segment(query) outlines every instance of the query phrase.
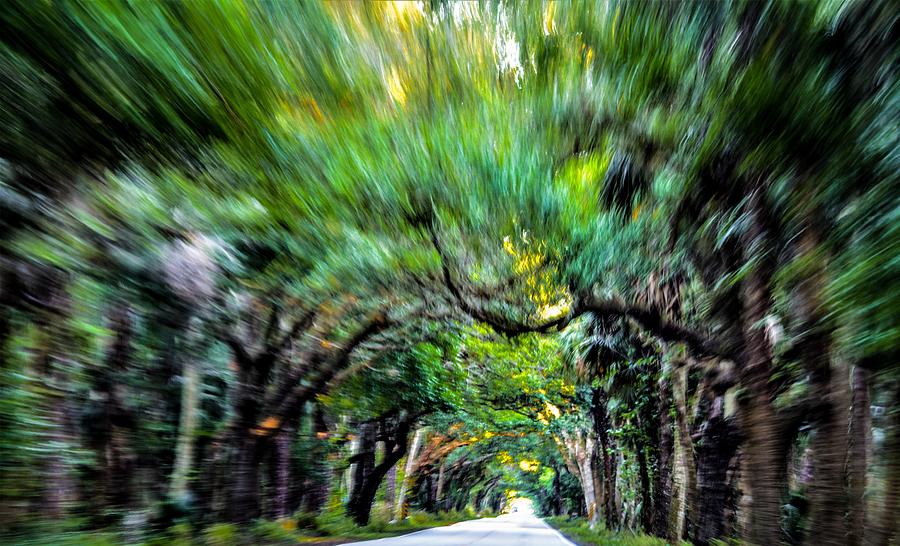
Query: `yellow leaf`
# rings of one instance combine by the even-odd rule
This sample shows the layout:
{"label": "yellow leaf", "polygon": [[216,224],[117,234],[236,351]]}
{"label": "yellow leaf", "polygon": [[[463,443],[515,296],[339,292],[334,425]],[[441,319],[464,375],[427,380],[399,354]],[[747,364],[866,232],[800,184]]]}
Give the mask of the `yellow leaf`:
{"label": "yellow leaf", "polygon": [[274,416],[270,416],[263,420],[257,428],[253,429],[252,434],[259,436],[266,436],[272,433],[280,424],[280,419]]}

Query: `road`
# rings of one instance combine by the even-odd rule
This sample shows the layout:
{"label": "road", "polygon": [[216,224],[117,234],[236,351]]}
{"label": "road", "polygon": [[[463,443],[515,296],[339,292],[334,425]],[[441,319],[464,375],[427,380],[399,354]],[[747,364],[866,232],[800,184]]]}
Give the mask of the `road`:
{"label": "road", "polygon": [[449,526],[431,529],[398,537],[353,543],[352,546],[469,546],[575,546],[571,542],[563,538],[560,534],[534,515],[526,506],[513,513],[497,517],[467,521]]}

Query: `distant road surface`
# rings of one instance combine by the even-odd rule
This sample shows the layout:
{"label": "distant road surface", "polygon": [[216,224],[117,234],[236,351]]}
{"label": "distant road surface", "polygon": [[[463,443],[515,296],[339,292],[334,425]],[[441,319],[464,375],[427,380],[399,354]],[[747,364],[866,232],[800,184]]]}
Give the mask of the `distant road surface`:
{"label": "distant road surface", "polygon": [[468,521],[444,527],[435,528],[402,536],[371,541],[351,543],[352,545],[385,546],[558,546],[576,546],[534,515],[528,510],[521,510],[517,512],[493,518],[487,518]]}

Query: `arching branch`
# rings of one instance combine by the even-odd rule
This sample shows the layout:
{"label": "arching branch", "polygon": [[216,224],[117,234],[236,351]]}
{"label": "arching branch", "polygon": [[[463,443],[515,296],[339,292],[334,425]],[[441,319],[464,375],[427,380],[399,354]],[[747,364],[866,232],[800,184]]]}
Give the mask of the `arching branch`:
{"label": "arching branch", "polygon": [[544,333],[551,331],[561,331],[579,316],[588,313],[606,317],[629,317],[649,332],[665,341],[686,343],[698,356],[715,356],[723,358],[732,358],[731,351],[712,337],[687,327],[668,320],[658,311],[637,305],[630,305],[614,300],[602,300],[577,298],[567,314],[544,322],[532,323],[516,320],[471,303],[464,295],[454,280],[449,265],[449,259],[437,236],[434,226],[429,224],[427,228],[433,245],[440,259],[441,271],[444,284],[461,310],[474,319],[483,322],[499,333],[511,337],[533,332]]}

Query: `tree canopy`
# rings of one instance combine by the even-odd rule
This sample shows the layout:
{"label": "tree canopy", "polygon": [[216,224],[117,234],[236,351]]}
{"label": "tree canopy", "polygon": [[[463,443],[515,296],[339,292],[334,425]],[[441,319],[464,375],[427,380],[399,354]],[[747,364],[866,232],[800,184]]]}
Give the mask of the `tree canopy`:
{"label": "tree canopy", "polygon": [[0,302],[0,532],[22,543],[187,541],[273,543],[309,534],[350,534],[414,518],[409,509],[461,516],[500,511],[515,496],[530,496],[543,515],[581,517],[597,532],[640,531],[670,542],[740,540],[750,544],[892,544],[900,485],[900,322],[900,264],[898,10],[891,2],[556,2],[173,2],[105,0],[93,2],[6,2],[0,13]]}

